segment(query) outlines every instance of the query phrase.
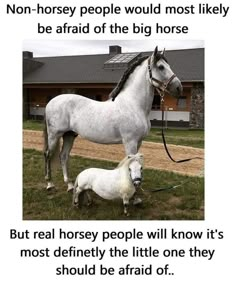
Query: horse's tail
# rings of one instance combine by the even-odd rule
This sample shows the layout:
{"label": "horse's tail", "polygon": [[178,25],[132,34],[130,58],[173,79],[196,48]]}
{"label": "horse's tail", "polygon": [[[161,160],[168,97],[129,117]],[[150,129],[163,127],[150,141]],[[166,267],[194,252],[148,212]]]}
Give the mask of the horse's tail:
{"label": "horse's tail", "polygon": [[48,159],[50,159],[52,167],[53,166],[57,166],[59,161],[60,145],[60,138],[58,141],[54,149],[49,149],[48,136],[48,130],[47,126],[46,115],[44,117],[44,127],[43,131],[44,141],[44,150],[45,162]]}
{"label": "horse's tail", "polygon": [[46,118],[46,114],[44,117],[44,126],[43,131],[44,143],[44,147],[43,151],[44,149],[44,153],[45,155],[48,149],[48,134],[47,129]]}

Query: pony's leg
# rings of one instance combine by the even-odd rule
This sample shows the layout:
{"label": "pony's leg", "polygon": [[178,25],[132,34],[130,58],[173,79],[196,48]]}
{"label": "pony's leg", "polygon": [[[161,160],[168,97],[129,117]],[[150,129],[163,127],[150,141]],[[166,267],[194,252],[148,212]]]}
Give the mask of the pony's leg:
{"label": "pony's leg", "polygon": [[76,207],[80,207],[78,206],[82,205],[84,198],[84,193],[85,195],[86,191],[84,191],[78,186],[74,188],[73,194],[72,205]]}
{"label": "pony's leg", "polygon": [[133,201],[132,202],[134,206],[138,205],[142,203],[142,199],[138,197],[137,198],[137,193],[136,191],[132,198]]}
{"label": "pony's leg", "polygon": [[93,201],[91,196],[90,195],[88,191],[85,191],[87,199],[87,206],[90,206],[91,205]]}
{"label": "pony's leg", "polygon": [[49,137],[48,135],[48,143],[47,148],[44,153],[45,161],[45,180],[47,181],[47,185],[46,189],[49,190],[53,189],[55,187],[52,181],[51,170],[51,163],[52,159],[54,156],[56,151],[55,151],[59,141],[59,137],[50,135]]}
{"label": "pony's leg", "polygon": [[63,174],[64,178],[64,182],[67,183],[68,188],[67,190],[68,192],[73,190],[74,187],[72,182],[71,181],[68,176],[68,161],[70,152],[72,148],[75,137],[76,137],[74,133],[72,132],[66,132],[63,136],[63,144],[62,149],[60,154],[60,158]]}
{"label": "pony's leg", "polygon": [[129,216],[128,209],[129,203],[129,199],[126,194],[125,196],[124,194],[123,199],[124,213],[126,216]]}

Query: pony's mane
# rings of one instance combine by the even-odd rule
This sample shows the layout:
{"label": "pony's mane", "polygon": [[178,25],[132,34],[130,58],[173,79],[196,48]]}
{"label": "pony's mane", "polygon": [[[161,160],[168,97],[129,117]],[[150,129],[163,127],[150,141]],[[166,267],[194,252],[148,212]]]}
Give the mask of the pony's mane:
{"label": "pony's mane", "polygon": [[127,156],[121,161],[120,162],[117,166],[116,168],[120,168],[121,167],[126,163],[127,163],[127,162],[129,159],[129,157]]}
{"label": "pony's mane", "polygon": [[112,98],[114,100],[116,97],[120,92],[123,89],[124,85],[132,72],[134,71],[136,67],[140,65],[142,62],[148,58],[148,56],[144,56],[144,57],[139,58],[128,67],[122,76],[117,85],[112,91],[109,95],[109,98]]}
{"label": "pony's mane", "polygon": [[132,155],[132,157],[128,156],[127,156],[118,164],[116,168],[119,168],[125,165],[126,163],[127,165],[127,166],[134,160],[136,160],[140,162],[142,165],[143,163],[143,155],[139,153],[135,154],[137,155]]}

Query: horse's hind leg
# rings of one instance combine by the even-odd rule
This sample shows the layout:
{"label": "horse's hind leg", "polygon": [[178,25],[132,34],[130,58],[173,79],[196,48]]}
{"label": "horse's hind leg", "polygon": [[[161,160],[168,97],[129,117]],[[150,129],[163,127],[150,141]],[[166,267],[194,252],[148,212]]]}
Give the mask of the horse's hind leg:
{"label": "horse's hind leg", "polygon": [[51,166],[52,158],[55,156],[56,148],[59,147],[59,138],[55,136],[54,137],[50,136],[49,135],[48,140],[47,147],[44,152],[45,162],[45,180],[47,181],[47,185],[46,189],[49,190],[53,189],[55,187],[52,181],[51,170]]}
{"label": "horse's hind leg", "polygon": [[45,180],[47,181],[47,185],[46,189],[49,190],[55,187],[54,186],[54,185],[52,181],[51,180],[51,166],[50,155],[49,151],[45,151],[44,153],[45,161]]}
{"label": "horse's hind leg", "polygon": [[63,144],[62,149],[60,154],[60,158],[63,174],[64,178],[64,182],[67,183],[68,188],[67,190],[68,192],[73,190],[74,187],[72,182],[71,181],[68,176],[68,163],[69,155],[73,145],[74,140],[77,135],[74,132],[70,131],[68,132],[66,132],[63,136]]}

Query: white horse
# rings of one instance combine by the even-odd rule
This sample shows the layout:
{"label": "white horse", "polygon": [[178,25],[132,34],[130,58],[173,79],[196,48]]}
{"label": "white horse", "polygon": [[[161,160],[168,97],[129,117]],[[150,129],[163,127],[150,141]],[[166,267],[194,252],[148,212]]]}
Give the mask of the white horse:
{"label": "white horse", "polygon": [[128,209],[129,201],[133,196],[141,184],[142,178],[143,155],[138,153],[135,155],[130,155],[124,158],[115,169],[111,170],[107,170],[98,168],[90,168],[83,171],[77,176],[74,186],[73,205],[79,206],[80,194],[86,193],[89,203],[91,203],[91,199],[87,191],[90,190],[94,191],[96,194],[105,199],[111,200],[120,198],[123,200],[124,210],[125,215],[129,215],[127,209]]}
{"label": "white horse", "polygon": [[73,185],[68,176],[67,166],[70,152],[75,138],[78,134],[82,137],[94,142],[105,144],[123,143],[125,148],[126,155],[135,154],[137,153],[145,136],[147,135],[150,129],[149,113],[150,113],[154,96],[154,87],[163,93],[166,91],[177,97],[182,91],[182,86],[180,81],[172,71],[163,53],[159,53],[157,47],[150,57],[143,57],[129,67],[124,74],[108,100],[104,102],[99,102],[79,95],[67,94],[58,96],[52,99],[47,105],[45,111],[45,120],[46,124],[45,131],[45,168],[46,172],[47,190],[54,187],[51,177],[51,160],[55,155],[59,139],[63,137],[63,145],[60,154],[61,165],[63,171],[64,181],[68,186],[68,191],[73,190]]}

